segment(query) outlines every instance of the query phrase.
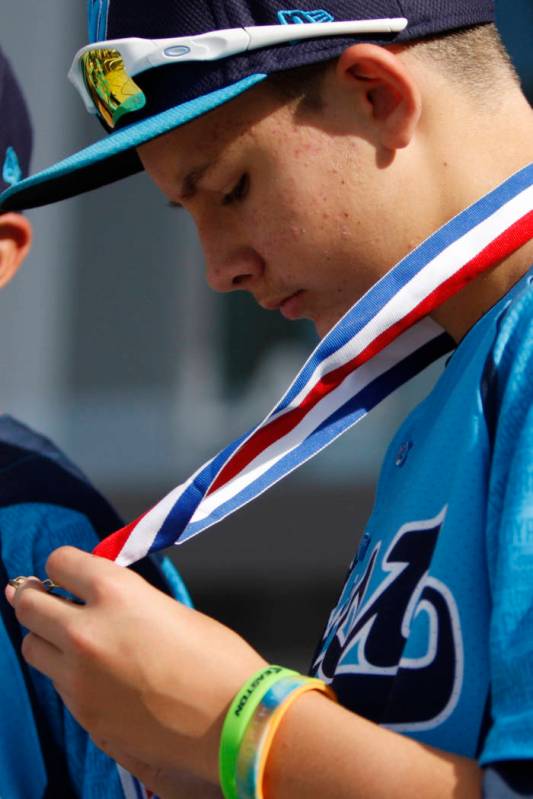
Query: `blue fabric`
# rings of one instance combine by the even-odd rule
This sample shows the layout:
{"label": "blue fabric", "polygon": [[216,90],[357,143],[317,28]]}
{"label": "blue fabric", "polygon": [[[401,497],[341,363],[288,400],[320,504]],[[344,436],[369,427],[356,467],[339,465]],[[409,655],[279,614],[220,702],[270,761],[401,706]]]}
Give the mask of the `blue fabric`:
{"label": "blue fabric", "polygon": [[106,39],[109,5],[109,0],[88,0],[88,34],[90,43]]}
{"label": "blue fabric", "polygon": [[[4,799],[41,799],[46,781],[38,739],[36,739],[31,709],[21,674],[17,656],[2,624],[0,624],[0,681],[3,713],[0,725],[0,796]],[[60,546],[72,545],[91,552],[98,540],[96,534],[84,515],[53,505],[27,503],[0,509],[0,536],[1,558],[9,576],[32,575],[44,579],[46,561],[51,551]],[[51,726],[58,746],[65,751],[71,778],[80,799],[110,799],[124,796],[115,763],[97,748],[62,703],[48,678],[31,668],[31,677],[39,703]],[[175,598],[192,608],[192,602],[185,586],[171,562],[164,558],[161,567]],[[14,733],[12,721],[16,716],[17,722]]]}
{"label": "blue fabric", "polygon": [[[9,575],[33,575],[44,578],[46,560],[52,550],[60,546],[70,544],[90,551],[97,544],[97,537],[84,515],[52,505],[35,504],[22,504],[0,509],[0,543],[2,560]],[[49,721],[58,744],[66,753],[71,777],[81,799],[99,799],[103,797],[124,797],[115,763],[94,746],[86,732],[80,727],[62,703],[49,680],[35,670],[31,670],[31,677],[41,706]],[[42,789],[32,794],[26,790],[29,772],[39,772],[40,758],[30,744],[33,738],[33,726],[29,723],[23,729],[29,740],[23,754],[10,765],[17,773],[13,777],[13,789],[11,793],[1,791],[2,799],[29,799],[42,796]],[[10,669],[3,659],[0,680],[3,695],[2,703],[20,680],[20,670],[17,663],[12,663]],[[0,750],[10,752],[9,738],[1,737]]]}
{"label": "blue fabric", "polygon": [[533,287],[528,293],[510,309],[503,323],[493,353],[496,375],[494,385],[500,410],[488,494],[487,541],[487,560],[493,607],[490,640],[493,724],[483,753],[482,762],[533,757],[533,401]]}
{"label": "blue fabric", "polygon": [[456,350],[433,391],[404,422],[387,452],[377,491],[375,505],[337,607],[333,610],[311,670],[332,684],[344,705],[384,725],[431,745],[469,757],[478,757],[481,766],[503,760],[525,760],[533,758],[533,381],[533,293],[532,272],[476,324]]}
{"label": "blue fabric", "polygon": [[483,790],[483,799],[533,799],[533,761],[515,761],[498,764],[486,770]]}
{"label": "blue fabric", "polygon": [[14,74],[9,61],[0,48],[0,116],[1,120],[0,131],[0,192],[18,183],[24,177],[28,175],[30,164],[33,137],[31,122],[27,106],[19,84]]}
{"label": "blue fabric", "polygon": [[462,27],[492,21],[495,13],[493,0],[325,0],[322,4],[315,1],[293,3],[282,0],[233,0],[226,2],[207,0],[196,0],[192,3],[185,3],[181,0],[161,0],[157,3],[150,3],[145,0],[111,0],[107,35],[111,38],[119,38],[127,36],[141,36],[150,38],[188,35],[218,28],[276,24],[282,20],[290,25],[327,19],[343,20],[380,18],[404,16],[409,20],[409,27],[398,40],[403,40],[432,35],[455,27]]}
{"label": "blue fabric", "polygon": [[23,173],[17,153],[13,147],[9,146],[6,152],[5,159],[2,171],[2,179],[6,185],[14,185],[22,179]]}
{"label": "blue fabric", "polygon": [[47,778],[39,741],[36,733],[34,718],[24,679],[20,670],[18,656],[3,624],[0,624],[0,691],[2,712],[0,716],[0,796],[4,799],[42,799],[47,782]]}
{"label": "blue fabric", "polygon": [[[0,687],[3,716],[0,726],[0,798],[5,799],[42,799],[48,771],[48,791],[56,795],[85,798],[124,796],[115,764],[92,744],[89,738],[65,708],[48,679],[23,664],[18,655],[20,630],[10,607],[5,602],[0,609]],[[79,471],[52,443],[9,416],[0,415],[0,570],[4,583],[8,577],[31,574],[45,578],[45,563],[51,551],[60,546],[69,544],[91,551],[101,536],[120,524],[115,512]],[[186,589],[170,561],[162,566],[157,559],[145,562],[139,573],[159,587],[190,605],[191,601]],[[68,788],[64,773],[66,767],[69,772],[74,793]],[[131,790],[141,790],[132,779]],[[11,724],[16,715],[17,725]]]}

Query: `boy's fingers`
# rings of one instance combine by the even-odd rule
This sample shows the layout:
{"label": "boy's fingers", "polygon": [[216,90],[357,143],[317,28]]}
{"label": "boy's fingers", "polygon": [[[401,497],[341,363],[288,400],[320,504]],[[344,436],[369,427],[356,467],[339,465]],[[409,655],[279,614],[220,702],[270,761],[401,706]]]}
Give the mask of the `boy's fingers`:
{"label": "boy's fingers", "polygon": [[66,630],[75,613],[81,610],[79,606],[48,593],[40,581],[34,578],[29,578],[16,589],[12,602],[18,620],[22,625],[59,650],[63,650],[66,639]]}
{"label": "boy's fingers", "polygon": [[20,590],[25,584],[29,584],[37,590],[41,590],[44,591],[45,589],[41,581],[37,578],[32,576],[26,577],[21,576],[10,580],[5,589],[5,596],[11,606],[15,607],[16,596],[17,590]]}
{"label": "boy's fingers", "polygon": [[47,573],[52,581],[87,603],[97,598],[101,593],[99,589],[102,579],[120,568],[104,558],[96,557],[84,551],[68,546],[55,550],[48,559],[46,566]]}
{"label": "boy's fingers", "polygon": [[5,588],[5,595],[8,602],[13,608],[14,605],[15,589],[16,588],[8,584]]}
{"label": "boy's fingers", "polygon": [[47,676],[54,682],[59,683],[62,676],[63,662],[62,653],[52,644],[33,633],[29,633],[24,637],[22,645],[22,653],[26,661],[32,666]]}

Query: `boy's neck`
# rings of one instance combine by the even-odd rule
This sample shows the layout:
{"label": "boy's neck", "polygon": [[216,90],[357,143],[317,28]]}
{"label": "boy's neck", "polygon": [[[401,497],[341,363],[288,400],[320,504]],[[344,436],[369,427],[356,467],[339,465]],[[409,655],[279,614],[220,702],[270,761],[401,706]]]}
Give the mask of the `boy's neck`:
{"label": "boy's neck", "polygon": [[[472,126],[472,137],[463,138],[461,147],[456,150],[457,157],[446,187],[446,197],[454,197],[464,208],[533,162],[533,111],[520,92],[516,92],[505,101],[491,124],[487,118],[481,127]],[[432,317],[459,343],[471,327],[513,287],[533,267],[533,239],[477,278],[433,313]],[[460,210],[459,207],[447,207],[448,219]]]}
{"label": "boy's neck", "polygon": [[519,250],[483,274],[450,299],[432,314],[433,319],[443,326],[456,342],[460,341],[479,319],[503,297],[507,294],[516,283],[533,267],[533,240]]}

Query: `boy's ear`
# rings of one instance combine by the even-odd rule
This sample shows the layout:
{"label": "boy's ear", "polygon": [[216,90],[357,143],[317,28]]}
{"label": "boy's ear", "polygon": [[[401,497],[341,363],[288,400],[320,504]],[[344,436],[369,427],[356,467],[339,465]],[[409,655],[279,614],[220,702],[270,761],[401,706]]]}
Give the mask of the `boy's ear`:
{"label": "boy's ear", "polygon": [[27,218],[17,213],[0,214],[0,287],[6,285],[13,277],[29,252],[32,240],[32,227]]}
{"label": "boy's ear", "polygon": [[372,123],[381,145],[391,151],[406,147],[410,144],[421,115],[422,105],[421,93],[415,81],[402,61],[392,51],[376,45],[363,43],[350,46],[340,57],[337,64],[337,77],[346,88],[357,91],[362,98],[364,112]]}

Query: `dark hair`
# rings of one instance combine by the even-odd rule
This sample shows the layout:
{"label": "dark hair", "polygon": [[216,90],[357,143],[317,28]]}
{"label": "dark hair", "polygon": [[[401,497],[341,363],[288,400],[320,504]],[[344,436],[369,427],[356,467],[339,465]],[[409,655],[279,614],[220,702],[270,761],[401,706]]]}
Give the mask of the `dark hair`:
{"label": "dark hair", "polygon": [[450,79],[456,82],[476,98],[498,90],[502,82],[512,80],[519,84],[519,79],[495,24],[488,24],[450,32],[446,34],[415,42],[408,46],[417,57],[431,61]]}
{"label": "dark hair", "polygon": [[[498,91],[502,81],[511,79],[518,84],[519,80],[495,24],[487,24],[478,26],[456,30],[424,40],[420,40],[401,46],[409,49],[418,57],[432,63],[450,79],[455,81],[464,89],[477,98],[485,97],[488,93]],[[322,104],[321,91],[322,81],[328,69],[334,64],[336,60],[330,60],[272,74],[268,79],[268,83],[280,96],[289,101],[301,100],[304,108],[311,110],[319,110]]]}

